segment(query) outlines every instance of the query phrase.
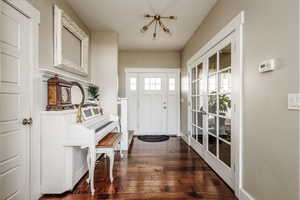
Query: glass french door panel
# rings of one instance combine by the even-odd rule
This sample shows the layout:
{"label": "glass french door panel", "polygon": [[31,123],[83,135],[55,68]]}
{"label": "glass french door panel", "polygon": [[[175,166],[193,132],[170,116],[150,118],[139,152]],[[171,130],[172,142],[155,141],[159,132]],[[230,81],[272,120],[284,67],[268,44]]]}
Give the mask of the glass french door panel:
{"label": "glass french door panel", "polygon": [[217,53],[215,54],[209,58],[209,67],[208,65],[209,74],[217,72]]}
{"label": "glass french door panel", "polygon": [[192,68],[192,81],[196,80],[196,68],[194,68],[196,67]]}
{"label": "glass french door panel", "polygon": [[199,143],[203,145],[203,129],[202,128],[198,128],[197,136],[197,140]]}
{"label": "glass french door panel", "polygon": [[218,78],[217,74],[212,74],[214,75],[210,75],[208,78],[208,91],[209,95],[216,95],[217,93],[217,76]]}
{"label": "glass french door panel", "polygon": [[201,128],[203,128],[203,113],[202,112],[198,112],[197,115],[197,126]]}
{"label": "glass french door panel", "polygon": [[208,137],[208,151],[215,155],[216,157],[217,153],[217,139],[216,137],[209,134]]}
{"label": "glass french door panel", "polygon": [[215,95],[209,95],[208,98],[208,113],[215,114],[217,114],[217,96]]}
{"label": "glass french door panel", "polygon": [[196,95],[197,94],[196,87],[197,86],[196,82],[192,82],[191,86],[192,84],[192,95]]}
{"label": "glass french door panel", "polygon": [[196,94],[199,95],[200,90],[199,86],[199,82],[201,81],[197,80],[196,83]]}
{"label": "glass french door panel", "polygon": [[230,119],[219,117],[219,137],[229,142],[231,142],[231,119]]}
{"label": "glass french door panel", "polygon": [[217,117],[212,115],[208,115],[208,132],[214,135],[217,135]]}
{"label": "glass french door panel", "polygon": [[197,124],[196,118],[197,120],[196,116],[197,118],[197,112],[194,112],[193,110],[192,115],[192,124],[195,125]]}
{"label": "glass french door panel", "polygon": [[232,73],[231,75],[231,69],[230,69],[223,71],[219,73],[219,92],[222,93],[230,93],[231,91],[232,84],[231,77]]}
{"label": "glass french door panel", "polygon": [[204,109],[204,96],[198,96],[197,99],[198,99],[197,102],[197,111],[203,111]]}
{"label": "glass french door panel", "polygon": [[199,63],[201,64],[197,65],[197,77],[198,79],[202,79],[204,75],[204,73],[203,69],[204,71],[203,67],[203,63]]}
{"label": "glass french door panel", "polygon": [[227,69],[225,68],[231,67],[231,44],[227,45],[226,47],[219,51],[219,61],[220,59],[219,70]]}
{"label": "glass french door panel", "polygon": [[205,79],[203,78],[199,80],[199,93],[200,95],[204,95],[205,93]]}
{"label": "glass french door panel", "polygon": [[231,145],[221,140],[219,140],[219,159],[223,162],[229,167],[231,167]]}
{"label": "glass french door panel", "polygon": [[222,116],[230,118],[231,116],[231,104],[232,100],[231,99],[231,95],[229,94],[220,94],[219,97],[219,114]]}
{"label": "glass french door panel", "polygon": [[197,103],[196,105],[197,99],[197,97],[196,96],[192,96],[192,110],[196,110],[197,109],[197,105],[196,107]]}
{"label": "glass french door panel", "polygon": [[197,139],[197,130],[196,126],[192,126],[192,136],[196,141]]}

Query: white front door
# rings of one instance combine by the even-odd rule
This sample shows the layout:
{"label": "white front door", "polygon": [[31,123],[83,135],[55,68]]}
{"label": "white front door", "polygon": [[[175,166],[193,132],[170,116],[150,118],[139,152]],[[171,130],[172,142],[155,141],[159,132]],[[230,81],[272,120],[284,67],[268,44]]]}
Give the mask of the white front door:
{"label": "white front door", "polygon": [[29,199],[29,151],[30,127],[22,125],[22,119],[30,117],[29,98],[29,91],[30,53],[30,32],[30,25],[29,21],[26,17],[6,3],[0,0],[0,51],[0,200],[8,199],[12,200],[25,200]]}
{"label": "white front door", "polygon": [[131,69],[126,72],[126,96],[128,99],[128,126],[129,130],[134,130],[137,135],[159,135],[163,134],[174,135],[179,135],[180,125],[180,96],[179,69],[160,69]]}
{"label": "white front door", "polygon": [[193,147],[204,159],[225,181],[229,185],[234,189],[235,181],[234,165],[236,136],[239,134],[238,129],[234,129],[236,125],[238,113],[234,112],[233,108],[238,101],[240,85],[236,82],[238,76],[239,68],[236,62],[236,55],[234,49],[235,34],[232,33],[199,59],[192,65],[190,70],[191,84],[191,93],[190,97],[191,103],[190,111],[191,127],[191,134],[192,138],[191,143]]}
{"label": "white front door", "polygon": [[146,134],[165,134],[167,131],[167,87],[166,82],[167,78],[165,73],[143,73],[139,75],[140,92],[139,93],[139,132]]}

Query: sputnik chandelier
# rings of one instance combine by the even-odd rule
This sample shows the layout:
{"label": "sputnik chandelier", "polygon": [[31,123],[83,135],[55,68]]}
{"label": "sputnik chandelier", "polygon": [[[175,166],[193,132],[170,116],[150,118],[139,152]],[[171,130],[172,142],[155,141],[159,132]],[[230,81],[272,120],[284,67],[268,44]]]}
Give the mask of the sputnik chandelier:
{"label": "sputnik chandelier", "polygon": [[148,19],[148,18],[153,19],[150,22],[141,28],[141,32],[144,33],[149,30],[150,26],[153,24],[154,24],[154,28],[153,39],[155,40],[157,37],[157,30],[158,26],[166,33],[170,35],[171,35],[171,32],[169,28],[165,25],[163,23],[161,19],[177,20],[176,19],[178,18],[175,16],[171,16],[165,17],[158,15],[151,15],[147,14],[143,16]]}

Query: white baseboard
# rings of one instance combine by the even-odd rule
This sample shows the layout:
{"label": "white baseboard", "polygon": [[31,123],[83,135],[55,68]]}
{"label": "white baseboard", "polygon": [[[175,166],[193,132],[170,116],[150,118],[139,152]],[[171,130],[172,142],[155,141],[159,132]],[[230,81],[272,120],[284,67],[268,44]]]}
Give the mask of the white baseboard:
{"label": "white baseboard", "polygon": [[240,188],[239,197],[240,200],[254,200],[256,199],[252,197],[244,188]]}

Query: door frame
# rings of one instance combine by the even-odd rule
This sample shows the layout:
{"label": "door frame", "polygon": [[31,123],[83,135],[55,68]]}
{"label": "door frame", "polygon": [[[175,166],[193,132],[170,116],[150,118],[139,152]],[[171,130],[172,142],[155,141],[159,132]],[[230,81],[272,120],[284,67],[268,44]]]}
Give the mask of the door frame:
{"label": "door frame", "polygon": [[[136,74],[143,73],[175,73],[178,78],[176,85],[178,89],[178,102],[176,107],[178,115],[177,124],[177,136],[180,136],[180,121],[181,117],[180,108],[180,74],[181,70],[179,67],[157,68],[153,68],[149,67],[145,68],[136,68],[126,67],[125,70],[125,94],[126,98],[128,98],[129,90],[128,92],[129,74],[132,73],[138,73]],[[139,90],[138,92],[138,97],[139,95]]]}
{"label": "door frame", "polygon": [[30,199],[37,199],[41,196],[40,191],[40,144],[39,139],[40,137],[39,112],[36,111],[41,108],[37,108],[38,102],[41,97],[35,92],[37,87],[34,83],[35,78],[38,73],[39,61],[39,32],[40,16],[40,12],[29,3],[25,0],[2,0],[11,6],[27,17],[29,21],[30,25],[30,52],[31,54],[29,70],[30,79],[29,88],[30,113],[34,121],[33,125],[30,131],[30,145],[29,143],[30,151],[29,158],[30,162],[29,190]]}
{"label": "door frame", "polygon": [[[235,142],[231,145],[234,149],[234,165],[235,181],[234,190],[237,197],[240,197],[240,194],[243,189],[242,182],[243,184],[243,178],[242,174],[243,166],[242,160],[243,160],[243,101],[244,74],[243,47],[243,28],[245,21],[245,15],[243,11],[231,21],[219,32],[210,40],[193,56],[188,60],[187,64],[189,73],[192,68],[199,58],[200,59],[207,53],[224,39],[232,33],[235,32],[236,36],[235,45],[234,47],[237,55],[237,59],[233,62],[237,63],[239,77],[235,77],[238,79],[235,83],[239,83],[238,96],[236,104],[234,108],[236,112],[237,118],[236,126],[233,128],[235,132],[240,134],[234,134]],[[190,81],[189,79],[188,106],[188,134],[189,132],[188,139],[189,146],[191,139],[191,98],[190,100],[191,94]]]}

